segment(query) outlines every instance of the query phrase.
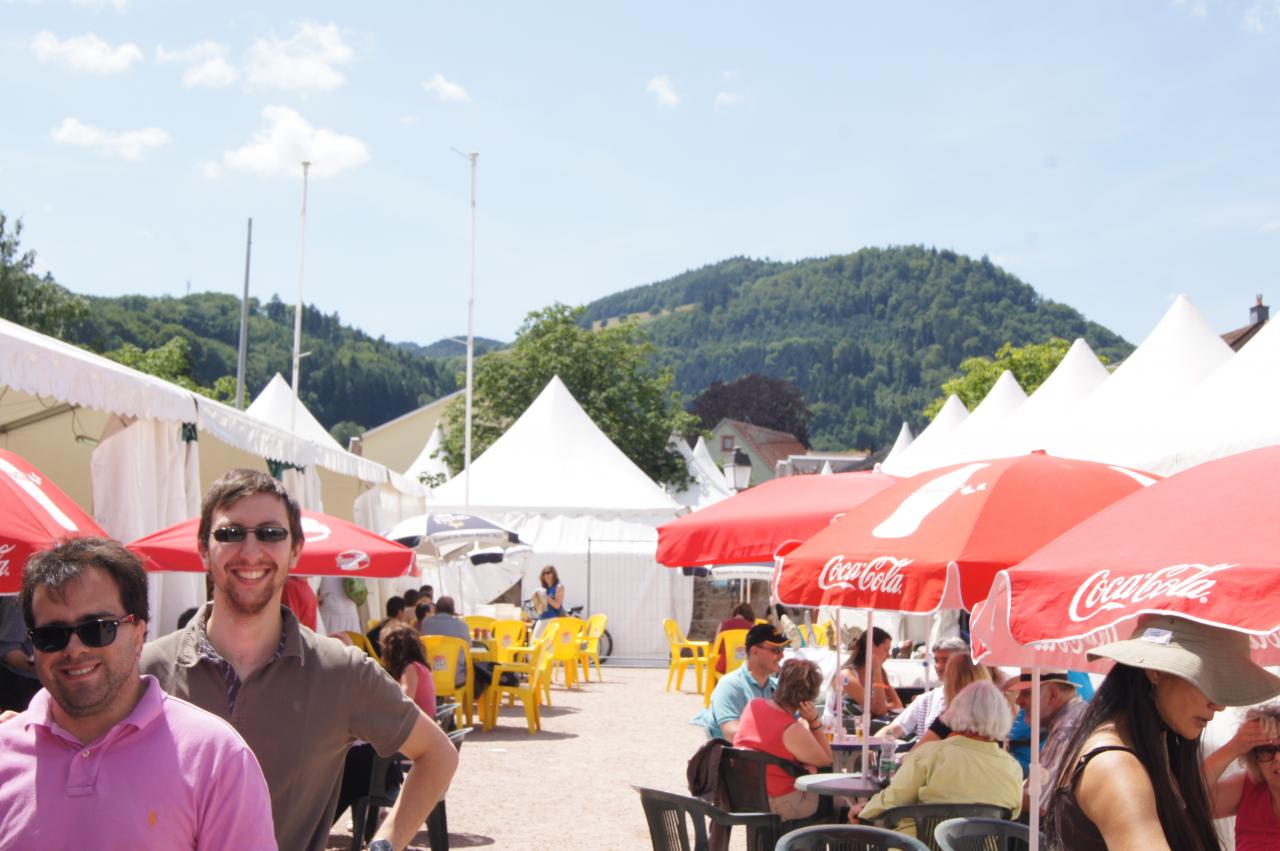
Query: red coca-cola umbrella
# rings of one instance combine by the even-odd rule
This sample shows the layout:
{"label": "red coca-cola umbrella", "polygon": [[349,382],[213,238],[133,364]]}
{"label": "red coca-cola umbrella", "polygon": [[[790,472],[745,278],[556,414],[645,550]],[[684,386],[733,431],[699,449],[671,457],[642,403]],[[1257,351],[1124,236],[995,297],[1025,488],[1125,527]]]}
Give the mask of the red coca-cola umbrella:
{"label": "red coca-cola umbrella", "polygon": [[659,563],[672,567],[771,562],[778,547],[786,541],[807,539],[842,515],[899,480],[886,474],[866,471],[824,475],[789,476],[768,481],[715,504],[679,518],[658,528],[659,541],[656,558]]}
{"label": "red coca-cola umbrella", "polygon": [[1104,464],[1053,457],[1040,452],[1022,456],[943,467],[906,479],[874,496],[779,560],[774,593],[782,604],[809,606],[827,605],[923,613],[943,608],[969,608],[985,598],[997,572],[1016,563],[1091,515],[1153,482],[1154,476]]}
{"label": "red coca-cola umbrella", "polygon": [[56,539],[86,536],[106,536],[105,531],[69,497],[21,456],[6,450],[0,450],[0,594],[20,592],[22,567],[32,553],[48,546]]}
{"label": "red coca-cola umbrella", "polygon": [[[411,549],[344,520],[321,513],[303,510],[302,515],[304,545],[298,562],[291,575],[373,578],[393,578],[416,572],[415,554]],[[205,568],[197,550],[198,518],[193,518],[133,541],[127,546],[145,560],[147,569],[151,571],[203,572]]]}
{"label": "red coca-cola umbrella", "polygon": [[1251,634],[1258,663],[1280,664],[1280,528],[1276,508],[1280,503],[1280,447],[1268,447],[1209,462],[1174,475],[1101,511],[997,577],[985,604],[974,615],[972,626],[976,649],[996,663],[1085,668],[1085,653],[1094,646],[1128,637],[1138,616],[1147,613],[1175,614]]}

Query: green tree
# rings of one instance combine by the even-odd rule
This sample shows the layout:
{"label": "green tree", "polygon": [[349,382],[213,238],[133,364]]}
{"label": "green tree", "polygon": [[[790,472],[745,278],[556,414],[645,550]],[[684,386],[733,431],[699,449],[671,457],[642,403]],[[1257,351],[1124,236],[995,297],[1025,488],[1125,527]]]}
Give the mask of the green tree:
{"label": "green tree", "polygon": [[757,426],[778,430],[793,435],[804,445],[809,446],[808,422],[811,414],[802,397],[792,381],[752,373],[735,381],[726,383],[715,381],[692,401],[690,411],[699,418],[702,428],[709,431],[725,418],[737,419]]}
{"label": "green tree", "polygon": [[67,326],[81,319],[87,311],[86,300],[72,294],[57,284],[49,274],[41,277],[33,272],[36,258],[34,251],[20,252],[21,220],[15,221],[10,231],[5,215],[0,212],[0,317],[53,336],[61,337]]}
{"label": "green tree", "polygon": [[343,420],[333,425],[329,430],[330,435],[344,448],[348,446],[351,438],[361,436],[366,430],[364,426],[357,422],[347,420]]}
{"label": "green tree", "polygon": [[[959,364],[960,374],[942,383],[942,394],[926,407],[924,415],[932,420],[950,395],[954,394],[971,410],[984,398],[1005,370],[1010,371],[1028,396],[1045,381],[1065,356],[1071,344],[1063,339],[1055,337],[1043,343],[1031,343],[1017,348],[1007,341],[996,353],[994,359],[979,356],[966,359]],[[1100,355],[1100,359],[1105,365],[1109,358]]]}
{"label": "green tree", "polygon": [[[546,309],[528,314],[510,349],[480,358],[475,365],[472,427],[473,457],[481,455],[525,410],[553,377],[558,375],[589,416],[622,451],[655,481],[679,486],[687,482],[687,471],[681,458],[667,449],[670,436],[696,426],[696,419],[682,409],[670,370],[653,366],[652,348],[634,322],[625,322],[594,332],[580,325],[584,310],[557,303]],[[442,450],[451,470],[463,468],[465,402],[461,397],[449,405],[444,414],[445,436]]]}
{"label": "green tree", "polygon": [[212,387],[201,386],[194,380],[190,344],[184,337],[175,336],[160,346],[145,350],[129,342],[119,348],[105,353],[105,356],[122,364],[165,380],[218,401],[230,402],[234,400],[236,383],[234,376],[222,376],[215,381]]}

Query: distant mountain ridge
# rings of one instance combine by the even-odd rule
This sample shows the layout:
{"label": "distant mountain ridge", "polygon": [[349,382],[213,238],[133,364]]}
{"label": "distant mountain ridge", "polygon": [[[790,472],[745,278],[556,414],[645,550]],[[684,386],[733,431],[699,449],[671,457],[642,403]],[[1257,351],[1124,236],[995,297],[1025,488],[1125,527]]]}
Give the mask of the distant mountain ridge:
{"label": "distant mountain ridge", "polygon": [[984,258],[977,260],[943,249],[903,246],[864,249],[852,254],[787,263],[737,257],[657,283],[631,288],[588,304],[584,321],[593,324],[639,316],[663,363],[674,368],[678,390],[694,396],[715,380],[729,381],[753,372],[794,381],[814,413],[810,431],[816,448],[873,448],[891,443],[904,419],[918,431],[924,424],[921,411],[967,356],[991,356],[1005,341],[1020,345],[1056,337],[1084,337],[1096,351],[1118,361],[1133,349],[1127,341],[1068,306],[1042,298],[1032,287]]}
{"label": "distant mountain ridge", "polygon": [[[966,356],[990,356],[1006,341],[1016,344],[1082,336],[1098,351],[1118,361],[1133,349],[1127,341],[1068,306],[1043,299],[1032,287],[988,261],[921,246],[863,249],[853,254],[791,262],[732,258],[655,283],[630,288],[587,304],[583,322],[596,327],[625,319],[639,322],[657,349],[658,363],[673,368],[679,390],[693,398],[715,380],[730,381],[753,372],[793,380],[813,412],[809,435],[817,449],[874,448],[890,445],[904,419],[917,430],[924,425],[921,412]],[[303,317],[302,400],[328,429],[341,421],[373,427],[458,389],[465,345],[450,337],[426,345],[375,338],[308,304]],[[229,294],[203,293],[183,297],[89,297],[89,315],[68,332],[67,339],[101,353],[129,343],[150,350],[179,335],[190,342],[194,378],[204,386],[235,372],[240,300]],[[251,298],[248,391],[252,398],[277,371],[291,377],[292,307],[274,297],[265,303]],[[506,347],[501,341],[476,337],[477,355]]]}

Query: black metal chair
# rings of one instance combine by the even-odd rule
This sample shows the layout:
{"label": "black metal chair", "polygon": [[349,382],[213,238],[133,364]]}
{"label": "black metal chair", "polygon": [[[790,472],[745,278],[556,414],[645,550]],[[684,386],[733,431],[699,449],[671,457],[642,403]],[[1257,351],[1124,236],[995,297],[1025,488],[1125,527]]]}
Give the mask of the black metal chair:
{"label": "black metal chair", "polygon": [[934,851],[941,851],[935,839],[935,831],[938,825],[946,820],[960,818],[980,818],[1008,820],[1012,812],[1008,809],[994,805],[970,803],[947,803],[943,804],[919,804],[895,807],[887,810],[873,820],[877,825],[890,829],[896,829],[904,821],[909,819],[915,822],[915,832],[918,839]]}
{"label": "black metal chair", "polygon": [[[803,765],[760,751],[727,747],[721,751],[720,775],[724,785],[727,799],[724,803],[729,812],[770,812],[765,769],[770,766],[778,767],[795,778],[810,773]],[[833,803],[831,797],[823,796],[819,798],[819,807],[815,815],[805,819],[781,822],[780,832],[784,833],[809,824],[830,822],[833,810]]]}
{"label": "black metal chair", "polygon": [[784,835],[776,845],[775,851],[928,851],[928,846],[915,839],[893,831],[865,825],[845,825],[841,826],[814,826],[798,829]]}
{"label": "black metal chair", "polygon": [[[942,851],[1026,851],[1030,846],[1030,831],[1028,826],[1017,822],[984,818],[954,818],[941,823],[935,828],[934,839]],[[1044,846],[1043,837],[1039,846]]]}
{"label": "black metal chair", "polygon": [[728,813],[699,799],[642,787],[633,787],[639,793],[646,818],[654,851],[712,851],[707,825],[738,826],[746,827],[747,851],[773,851],[778,837],[778,816],[772,813]]}
{"label": "black metal chair", "polygon": [[[409,763],[401,754],[388,757],[374,756],[368,795],[358,799],[351,804],[352,822],[352,834],[351,851],[359,851],[372,839],[378,824],[380,810],[395,805],[400,786],[387,787],[388,769],[394,764],[399,764],[403,773],[408,771]],[[449,851],[446,800],[442,798],[428,815],[425,824],[431,851]],[[472,728],[466,727],[448,733],[449,738],[459,752],[463,742]]]}

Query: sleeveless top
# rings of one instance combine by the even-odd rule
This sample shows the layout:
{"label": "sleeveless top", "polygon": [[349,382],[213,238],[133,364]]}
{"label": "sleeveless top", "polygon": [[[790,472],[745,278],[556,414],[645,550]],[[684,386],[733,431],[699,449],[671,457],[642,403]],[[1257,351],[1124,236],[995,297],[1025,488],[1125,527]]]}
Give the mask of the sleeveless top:
{"label": "sleeveless top", "polygon": [[1246,775],[1241,799],[1237,812],[1235,830],[1236,851],[1266,851],[1280,847],[1280,821],[1275,816],[1268,786],[1264,783],[1256,782]]}
{"label": "sleeveless top", "polygon": [[1055,835],[1049,837],[1050,847],[1075,851],[1107,851],[1107,845],[1097,827],[1083,812],[1075,796],[1075,790],[1084,769],[1092,758],[1107,751],[1121,751],[1135,753],[1132,749],[1121,746],[1101,746],[1080,757],[1071,775],[1068,783],[1055,789],[1050,804],[1054,817]]}
{"label": "sleeveless top", "polygon": [[[773,705],[765,699],[755,698],[748,704],[739,720],[739,725],[733,742],[734,747],[761,751],[794,762],[795,758],[784,744],[783,735],[787,729],[798,722],[793,715]],[[767,765],[766,770],[766,787],[768,796],[773,799],[795,791],[795,778],[776,765]]]}
{"label": "sleeveless top", "polygon": [[427,667],[418,662],[414,661],[409,663],[418,674],[418,684],[413,698],[415,703],[425,712],[429,715],[434,715],[436,708],[436,697],[433,676]]}

